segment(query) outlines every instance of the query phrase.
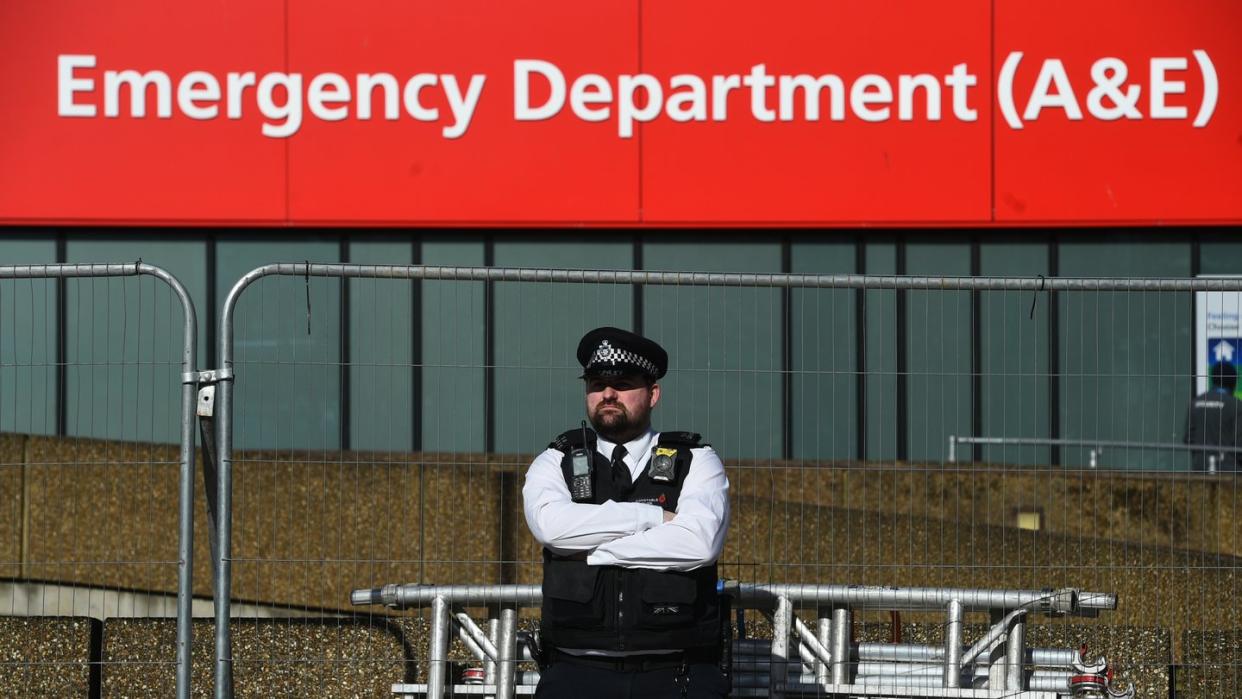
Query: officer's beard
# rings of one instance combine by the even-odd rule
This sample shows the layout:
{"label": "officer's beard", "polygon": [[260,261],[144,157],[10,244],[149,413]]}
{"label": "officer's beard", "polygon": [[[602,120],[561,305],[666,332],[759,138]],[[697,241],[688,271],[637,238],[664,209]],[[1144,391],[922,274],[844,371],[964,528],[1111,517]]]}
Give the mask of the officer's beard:
{"label": "officer's beard", "polygon": [[[619,403],[600,403],[588,417],[597,434],[616,444],[623,444],[643,434],[649,429],[650,421],[650,409],[643,410],[640,415],[631,415],[623,404]],[[615,407],[616,411],[602,412],[604,407]]]}

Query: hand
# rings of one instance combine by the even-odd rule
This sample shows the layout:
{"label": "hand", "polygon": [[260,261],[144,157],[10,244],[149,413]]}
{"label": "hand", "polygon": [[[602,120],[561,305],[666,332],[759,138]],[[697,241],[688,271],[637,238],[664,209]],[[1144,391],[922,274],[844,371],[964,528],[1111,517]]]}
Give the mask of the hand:
{"label": "hand", "polygon": [[666,523],[671,522],[674,518],[676,513],[671,511],[663,511],[663,522]]}

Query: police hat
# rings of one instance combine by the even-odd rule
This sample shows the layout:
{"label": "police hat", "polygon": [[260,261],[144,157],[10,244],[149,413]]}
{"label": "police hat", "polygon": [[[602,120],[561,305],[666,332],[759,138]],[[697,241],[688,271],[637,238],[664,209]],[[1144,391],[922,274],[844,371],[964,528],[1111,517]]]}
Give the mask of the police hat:
{"label": "police hat", "polygon": [[577,359],[584,369],[583,378],[595,376],[611,377],[640,374],[656,379],[662,378],[667,371],[668,357],[666,351],[653,341],[628,331],[613,327],[602,327],[590,331],[583,336],[577,348]]}

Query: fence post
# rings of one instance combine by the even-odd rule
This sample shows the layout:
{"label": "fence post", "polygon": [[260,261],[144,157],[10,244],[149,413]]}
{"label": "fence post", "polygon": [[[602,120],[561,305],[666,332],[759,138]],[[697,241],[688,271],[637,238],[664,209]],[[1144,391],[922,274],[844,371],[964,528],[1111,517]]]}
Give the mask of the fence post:
{"label": "fence post", "polygon": [[964,607],[959,600],[954,599],[949,602],[947,606],[945,631],[946,655],[944,670],[944,686],[950,688],[960,687],[962,656],[962,631],[964,612]]}
{"label": "fence post", "polygon": [[145,272],[161,279],[172,288],[182,303],[184,319],[182,372],[181,461],[179,492],[179,565],[177,607],[177,674],[176,683],[178,699],[189,699],[191,693],[192,631],[191,621],[193,589],[192,579],[193,557],[193,520],[195,465],[195,435],[194,428],[197,396],[196,353],[197,319],[192,301],[181,283],[162,269],[150,267]]}
{"label": "fence post", "polygon": [[516,624],[517,610],[513,604],[506,604],[501,607],[499,635],[497,646],[497,662],[498,666],[496,699],[513,699],[516,694],[516,666],[518,659],[516,640]]}
{"label": "fence post", "polygon": [[843,604],[835,604],[832,609],[832,646],[830,650],[830,657],[832,665],[831,673],[832,685],[842,685],[850,682],[849,672],[850,630],[852,623],[852,613],[850,608]]}
{"label": "fence post", "polygon": [[427,699],[439,699],[443,698],[447,675],[447,659],[450,619],[450,604],[444,597],[438,596],[432,600],[431,607],[432,613],[428,654],[427,687]]}
{"label": "fence post", "polygon": [[1025,622],[1021,617],[1014,621],[1009,631],[1007,650],[1007,670],[1005,688],[1009,690],[1023,690],[1024,680],[1025,638]]}

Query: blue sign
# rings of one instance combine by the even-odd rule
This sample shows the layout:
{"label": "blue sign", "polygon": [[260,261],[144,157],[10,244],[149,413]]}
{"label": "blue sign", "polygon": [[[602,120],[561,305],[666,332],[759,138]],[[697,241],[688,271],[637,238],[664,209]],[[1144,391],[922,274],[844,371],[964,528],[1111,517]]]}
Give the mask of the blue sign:
{"label": "blue sign", "polygon": [[1237,365],[1241,359],[1239,350],[1242,346],[1242,338],[1211,338],[1208,343],[1208,365],[1211,366],[1216,364],[1225,363]]}
{"label": "blue sign", "polygon": [[[1224,363],[1233,365],[1236,370],[1242,362],[1242,338],[1224,337],[1209,338],[1207,345],[1207,358],[1208,375],[1211,376],[1211,370],[1215,365]],[[1235,395],[1242,399],[1242,384],[1235,389]]]}

